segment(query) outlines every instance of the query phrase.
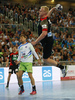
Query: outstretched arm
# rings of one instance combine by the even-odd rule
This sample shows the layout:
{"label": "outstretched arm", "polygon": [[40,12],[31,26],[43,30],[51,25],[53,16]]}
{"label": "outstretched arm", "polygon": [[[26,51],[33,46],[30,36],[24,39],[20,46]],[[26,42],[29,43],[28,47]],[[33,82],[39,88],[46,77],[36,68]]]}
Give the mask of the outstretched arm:
{"label": "outstretched arm", "polygon": [[56,10],[56,7],[53,7],[48,13],[48,17],[50,17],[53,11]]}
{"label": "outstretched arm", "polygon": [[9,59],[7,59],[6,63],[6,67],[8,67]]}
{"label": "outstretched arm", "polygon": [[44,39],[47,34],[47,31],[43,31],[41,34],[35,41],[31,42],[33,46],[34,45],[35,45],[43,39]]}
{"label": "outstretched arm", "polygon": [[50,17],[52,12],[55,10],[58,11],[62,11],[63,7],[61,4],[57,4],[56,6],[51,9],[48,13],[48,17]]}

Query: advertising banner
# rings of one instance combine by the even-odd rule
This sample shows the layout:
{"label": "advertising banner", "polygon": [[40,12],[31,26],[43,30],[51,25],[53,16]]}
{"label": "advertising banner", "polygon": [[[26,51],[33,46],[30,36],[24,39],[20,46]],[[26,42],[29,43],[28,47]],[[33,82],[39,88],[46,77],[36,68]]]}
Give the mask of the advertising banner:
{"label": "advertising banner", "polygon": [[0,68],[0,83],[4,83],[4,68]]}
{"label": "advertising banner", "polygon": [[[60,80],[60,69],[56,67],[52,66],[33,66],[33,76],[36,82],[39,81],[47,81],[56,80]],[[7,80],[9,72],[9,68],[8,67],[6,68],[0,68],[0,84],[5,83],[7,83]],[[24,72],[22,78],[24,83],[25,82],[30,82],[30,79],[27,72]],[[10,83],[18,83],[16,74],[13,73],[11,76],[10,81]]]}
{"label": "advertising banner", "polygon": [[62,78],[64,77],[61,77],[61,80],[75,80],[75,65],[68,65],[67,68],[67,73],[66,77]]}

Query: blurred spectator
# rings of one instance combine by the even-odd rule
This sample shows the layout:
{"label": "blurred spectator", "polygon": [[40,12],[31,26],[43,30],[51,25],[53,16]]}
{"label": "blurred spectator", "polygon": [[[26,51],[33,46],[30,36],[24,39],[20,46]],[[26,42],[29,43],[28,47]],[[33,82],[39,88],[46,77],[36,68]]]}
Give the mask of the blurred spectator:
{"label": "blurred spectator", "polygon": [[1,27],[0,29],[0,35],[3,33]]}
{"label": "blurred spectator", "polygon": [[12,44],[15,46],[16,45],[15,38],[12,39]]}
{"label": "blurred spectator", "polygon": [[1,66],[0,64],[1,67],[3,63],[2,57],[0,57],[0,62]]}
{"label": "blurred spectator", "polygon": [[75,63],[75,55],[72,56],[72,61],[74,61]]}
{"label": "blurred spectator", "polygon": [[18,32],[18,35],[21,35],[21,30],[19,28],[17,32]]}
{"label": "blurred spectator", "polygon": [[65,49],[63,56],[63,60],[66,61],[67,61],[68,57],[67,52]]}
{"label": "blurred spectator", "polygon": [[[0,4],[2,5],[0,11],[1,15],[0,13],[0,57],[1,57],[0,61],[2,61],[2,59],[5,63],[7,55],[8,54],[11,52],[12,52],[12,47],[14,46],[19,47],[17,46],[21,44],[20,41],[20,35],[24,33],[26,36],[27,34],[27,42],[30,42],[36,39],[36,37],[33,33],[34,30],[36,30],[35,34],[37,31],[37,27],[39,15],[38,12],[39,7],[31,5],[32,6],[22,5],[18,3],[14,4],[8,3],[10,4],[5,3],[7,4]],[[52,27],[53,26],[51,30],[53,34],[54,39],[53,52],[51,57],[56,60],[59,61],[69,61],[74,60],[75,50],[75,20],[74,16],[75,14],[75,10],[71,8],[67,11],[69,12],[56,12],[52,13],[52,15],[50,19],[52,23]],[[41,44],[39,44],[35,46],[35,49],[37,53],[38,53],[40,58],[42,59],[42,48]],[[31,26],[29,23],[30,19],[31,21]],[[37,65],[37,61],[35,61],[35,65]],[[23,24],[25,24],[25,25],[23,28]],[[28,30],[25,30],[25,26],[26,28]],[[32,28],[33,26],[33,30]],[[31,31],[32,29],[33,31]]]}
{"label": "blurred spectator", "polygon": [[0,44],[0,57],[2,57],[3,56],[2,47]]}

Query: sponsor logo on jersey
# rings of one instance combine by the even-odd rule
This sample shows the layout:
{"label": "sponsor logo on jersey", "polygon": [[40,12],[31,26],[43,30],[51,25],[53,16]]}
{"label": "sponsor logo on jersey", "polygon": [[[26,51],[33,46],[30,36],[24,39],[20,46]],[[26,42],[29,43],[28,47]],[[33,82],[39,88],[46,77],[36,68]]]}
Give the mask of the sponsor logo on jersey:
{"label": "sponsor logo on jersey", "polygon": [[42,24],[42,27],[43,29],[48,27],[47,26],[45,23],[43,26]]}
{"label": "sponsor logo on jersey", "polygon": [[27,46],[24,47],[27,48]]}

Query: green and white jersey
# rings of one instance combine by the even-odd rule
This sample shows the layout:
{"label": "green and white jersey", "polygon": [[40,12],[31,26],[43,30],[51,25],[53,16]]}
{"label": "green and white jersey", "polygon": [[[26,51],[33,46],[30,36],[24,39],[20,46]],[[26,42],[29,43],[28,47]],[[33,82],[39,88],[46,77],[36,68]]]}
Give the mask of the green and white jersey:
{"label": "green and white jersey", "polygon": [[36,52],[35,51],[35,50],[32,44],[31,43],[27,43],[25,44],[21,44],[18,48],[19,53],[17,61],[26,62],[33,62],[33,54],[38,60],[39,58]]}

